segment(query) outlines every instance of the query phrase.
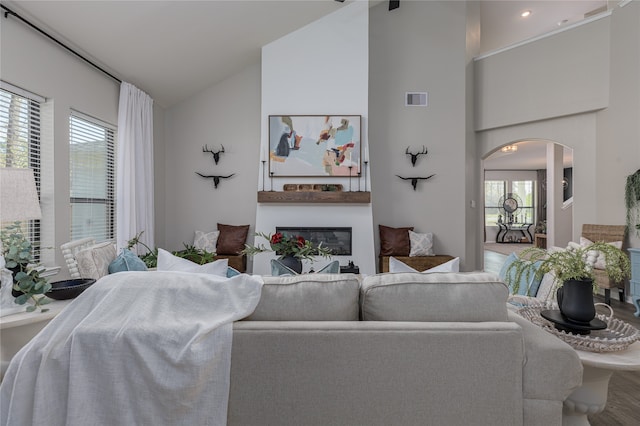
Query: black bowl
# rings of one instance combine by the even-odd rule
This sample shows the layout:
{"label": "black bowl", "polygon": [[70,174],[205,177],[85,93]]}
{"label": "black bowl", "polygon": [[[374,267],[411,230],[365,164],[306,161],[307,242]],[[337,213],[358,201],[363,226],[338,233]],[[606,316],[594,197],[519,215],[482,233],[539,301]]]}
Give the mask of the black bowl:
{"label": "black bowl", "polygon": [[46,294],[47,297],[57,300],[63,300],[75,298],[79,295],[96,281],[95,279],[85,278],[78,279],[74,279],[54,282],[50,283],[52,287]]}

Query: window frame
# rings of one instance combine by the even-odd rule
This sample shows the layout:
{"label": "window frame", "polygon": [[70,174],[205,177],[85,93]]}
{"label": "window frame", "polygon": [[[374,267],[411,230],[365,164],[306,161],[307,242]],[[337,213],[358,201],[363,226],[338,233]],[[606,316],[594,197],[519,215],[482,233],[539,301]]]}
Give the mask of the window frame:
{"label": "window frame", "polygon": [[[7,136],[0,138],[4,149],[0,149],[0,154],[5,154],[0,160],[0,167],[27,168],[33,170],[38,198],[41,199],[42,149],[42,106],[46,102],[45,98],[21,88],[10,84],[4,81],[0,81],[0,93],[2,97],[0,101],[0,127],[7,130],[1,133]],[[17,153],[27,157],[17,161],[25,164],[12,164],[7,166],[6,159],[9,148],[9,130],[11,126],[12,111],[10,111],[13,97],[27,105],[19,106],[21,117],[24,121],[18,120],[17,129],[27,139],[25,144],[16,139],[18,149],[23,144],[23,151]],[[23,226],[23,232],[32,245],[32,255],[35,262],[41,262],[42,236],[41,219],[24,221]],[[4,110],[4,96],[11,97]],[[8,115],[4,116],[5,110]]]}
{"label": "window frame", "polygon": [[[93,237],[97,240],[114,240],[116,236],[116,205],[117,201],[116,192],[116,164],[117,130],[115,126],[96,118],[75,110],[71,110],[69,116],[69,179],[70,186],[69,191],[70,212],[69,216],[70,224],[70,239],[71,241],[87,237]],[[74,124],[88,127],[92,126],[104,131],[106,136],[104,140],[105,144],[106,154],[105,169],[106,173],[105,180],[104,197],[91,197],[73,196],[73,182],[72,150],[71,146],[74,142],[74,133],[82,134],[80,127],[74,127]],[[74,205],[88,205],[104,205],[106,210],[106,216],[104,222],[104,231],[103,235],[97,236],[95,232],[84,233],[80,235],[75,235],[73,222],[74,218],[73,209]]]}

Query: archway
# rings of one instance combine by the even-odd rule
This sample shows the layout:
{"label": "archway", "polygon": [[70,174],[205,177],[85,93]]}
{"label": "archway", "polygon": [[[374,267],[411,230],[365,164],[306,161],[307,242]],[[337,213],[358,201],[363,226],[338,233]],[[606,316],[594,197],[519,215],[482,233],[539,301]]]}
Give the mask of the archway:
{"label": "archway", "polygon": [[[555,141],[549,140],[522,138],[503,143],[486,154],[481,160],[482,183],[481,211],[484,240],[483,248],[485,269],[493,271],[502,264],[503,258],[487,254],[487,250],[504,256],[512,252],[518,253],[536,243],[540,246],[546,247],[546,231],[551,230],[552,234],[550,239],[554,245],[565,246],[572,239],[573,217],[572,203],[573,189],[573,149]],[[546,223],[549,218],[552,222]]]}

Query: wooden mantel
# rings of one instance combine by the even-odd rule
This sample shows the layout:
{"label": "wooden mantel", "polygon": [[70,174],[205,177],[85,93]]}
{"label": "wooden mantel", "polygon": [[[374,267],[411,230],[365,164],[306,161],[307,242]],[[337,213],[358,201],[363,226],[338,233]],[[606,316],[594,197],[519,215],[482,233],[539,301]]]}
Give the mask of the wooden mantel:
{"label": "wooden mantel", "polygon": [[345,203],[356,204],[354,203],[366,204],[371,202],[370,192],[356,191],[358,192],[338,191],[259,191],[257,197],[259,203]]}

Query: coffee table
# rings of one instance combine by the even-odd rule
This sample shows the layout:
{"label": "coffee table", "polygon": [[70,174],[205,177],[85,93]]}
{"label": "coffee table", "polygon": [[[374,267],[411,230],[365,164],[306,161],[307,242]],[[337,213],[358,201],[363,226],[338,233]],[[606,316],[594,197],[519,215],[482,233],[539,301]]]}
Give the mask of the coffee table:
{"label": "coffee table", "polygon": [[609,381],[614,371],[635,371],[640,370],[640,341],[636,341],[625,350],[614,352],[599,353],[576,350],[583,366],[583,384],[578,388],[565,400],[563,410],[563,425],[589,425],[587,415],[597,414],[603,411],[607,403]]}

